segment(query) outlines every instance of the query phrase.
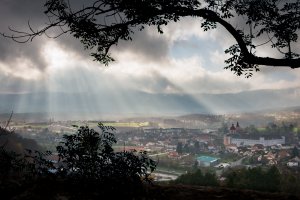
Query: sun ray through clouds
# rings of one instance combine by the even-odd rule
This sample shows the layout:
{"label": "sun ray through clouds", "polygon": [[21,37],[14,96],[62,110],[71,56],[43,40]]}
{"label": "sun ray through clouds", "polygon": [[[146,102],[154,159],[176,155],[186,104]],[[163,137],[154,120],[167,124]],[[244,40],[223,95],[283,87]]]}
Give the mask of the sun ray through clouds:
{"label": "sun ray through clouds", "polygon": [[[227,110],[223,107],[227,101],[238,105],[242,103],[247,107],[253,106],[251,102],[241,102],[246,100],[228,98],[220,94],[235,93],[247,90],[253,90],[263,88],[270,88],[274,83],[273,78],[265,79],[263,74],[249,80],[237,77],[230,72],[222,69],[224,59],[219,42],[218,34],[214,32],[213,36],[197,33],[198,28],[191,32],[181,31],[181,36],[175,36],[170,34],[176,27],[171,26],[163,36],[152,37],[153,33],[147,33],[148,41],[166,41],[157,47],[152,44],[148,46],[141,45],[145,39],[139,34],[137,38],[138,42],[133,41],[134,49],[122,44],[115,49],[114,55],[117,61],[108,67],[104,67],[81,54],[79,50],[68,47],[57,40],[47,40],[41,49],[43,57],[47,66],[42,70],[34,68],[30,60],[21,58],[17,68],[5,68],[0,65],[0,70],[9,75],[15,72],[14,76],[23,80],[15,90],[32,93],[31,97],[18,102],[19,108],[24,107],[32,102],[44,102],[43,111],[55,113],[67,113],[75,117],[92,118],[105,115],[140,114],[156,114],[160,113],[178,114],[186,112],[221,112]],[[289,73],[285,79],[274,84],[281,85],[283,89],[287,84],[297,86],[294,81],[298,76],[294,75],[292,81]],[[219,101],[212,101],[209,94],[220,96]],[[148,56],[144,53],[153,53],[160,58],[155,60],[152,54]],[[203,50],[203,46],[213,46]],[[158,47],[165,49],[157,51]]]}

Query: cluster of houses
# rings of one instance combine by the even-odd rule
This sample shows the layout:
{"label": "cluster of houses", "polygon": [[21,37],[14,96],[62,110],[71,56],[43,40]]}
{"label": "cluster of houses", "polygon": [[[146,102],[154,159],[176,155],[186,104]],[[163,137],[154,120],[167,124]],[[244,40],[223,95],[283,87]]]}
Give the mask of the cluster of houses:
{"label": "cluster of houses", "polygon": [[226,146],[227,151],[234,153],[243,157],[247,159],[249,164],[255,165],[259,164],[260,165],[281,165],[281,166],[285,165],[289,167],[296,167],[300,166],[300,160],[298,157],[298,148],[294,146],[286,146],[278,145],[268,146],[264,146],[260,144],[256,144],[252,146],[241,146],[237,147],[236,145],[230,145]]}
{"label": "cluster of houses", "polygon": [[[295,169],[300,167],[300,158],[292,153],[295,147],[287,147],[281,148],[283,147],[271,148],[265,147],[261,145],[246,146],[240,147],[230,145],[226,147],[229,152],[236,153],[238,157],[242,157],[243,162],[239,165],[256,166],[267,165],[271,166],[273,165],[280,166],[284,166]],[[220,157],[204,156],[200,156],[196,158],[198,166],[207,167],[225,168],[232,165],[229,163],[222,163]]]}
{"label": "cluster of houses", "polygon": [[228,152],[235,153],[247,159],[249,164],[279,165],[285,165],[289,167],[296,167],[300,166],[300,160],[298,157],[298,147],[293,145],[289,146],[286,143],[284,136],[274,135],[256,135],[246,134],[240,129],[238,122],[235,127],[234,123],[230,128],[228,134],[224,135],[224,146]]}
{"label": "cluster of houses", "polygon": [[229,133],[224,136],[224,145],[226,146],[230,145],[243,146],[252,146],[258,144],[265,146],[282,145],[286,144],[285,143],[285,138],[284,136],[274,135],[265,135],[263,136],[261,135],[245,134],[240,127],[238,121],[235,127],[233,123],[231,127],[230,128]]}
{"label": "cluster of houses", "polygon": [[[296,145],[287,144],[285,137],[280,135],[272,134],[268,135],[258,134],[249,134],[239,126],[238,121],[236,124],[232,124],[228,131],[228,133],[224,135],[223,139],[223,143],[225,148],[225,152],[236,154],[238,158],[242,158],[243,162],[239,163],[242,165],[248,165],[252,166],[261,165],[268,165],[285,166],[291,168],[300,168],[300,162],[298,146]],[[228,163],[221,163],[222,159],[217,156],[200,156],[196,158],[196,160],[199,166],[210,167],[227,167],[231,165]]]}
{"label": "cluster of houses", "polygon": [[[180,160],[186,153],[198,153],[192,152],[198,142],[197,148],[201,151],[211,152],[213,156],[204,156],[196,157],[199,166],[215,166],[220,164],[222,160],[218,157],[217,152],[221,151],[222,141],[222,136],[217,134],[213,131],[208,132],[198,129],[172,128],[152,128],[148,127],[139,132],[131,132],[131,134],[122,134],[122,139],[126,140],[134,145],[129,148],[135,149],[141,149],[148,151],[155,155],[165,154],[172,159]],[[238,154],[236,156],[246,158],[250,164],[255,164],[276,165],[283,164],[292,167],[300,166],[297,158],[291,153],[294,146],[287,146],[285,136],[275,135],[271,135],[249,134],[239,126],[238,122],[229,128],[228,133],[223,136],[223,145],[225,148],[225,152]],[[178,143],[182,143],[183,147],[188,146],[191,152],[184,151],[181,153],[176,150]],[[220,144],[215,144],[219,136]],[[129,147],[123,147],[128,149]]]}
{"label": "cluster of houses", "polygon": [[176,151],[176,148],[179,142],[190,147],[194,146],[196,141],[199,143],[199,149],[215,149],[215,146],[213,144],[216,136],[212,134],[206,130],[195,129],[177,128],[150,128],[146,127],[141,130],[129,131],[125,133],[123,132],[117,133],[116,135],[118,139],[118,143],[123,144],[129,145],[141,146],[145,147],[145,150],[156,152],[169,152]]}

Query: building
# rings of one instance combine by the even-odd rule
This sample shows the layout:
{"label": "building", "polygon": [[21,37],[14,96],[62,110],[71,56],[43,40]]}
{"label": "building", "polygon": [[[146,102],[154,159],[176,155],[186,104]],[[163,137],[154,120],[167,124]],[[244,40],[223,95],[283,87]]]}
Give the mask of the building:
{"label": "building", "polygon": [[229,129],[229,132],[232,134],[236,133],[240,133],[242,130],[242,129],[239,124],[239,122],[237,122],[236,125],[236,127],[233,123]]}
{"label": "building", "polygon": [[271,146],[281,144],[285,144],[285,137],[283,136],[270,135],[268,136],[250,135],[242,134],[228,134],[224,136],[224,145],[230,145],[234,144],[238,146],[252,146],[256,144],[260,144],[264,146]]}
{"label": "building", "polygon": [[290,167],[298,167],[300,162],[300,158],[298,157],[296,157],[290,160],[289,161],[288,163],[287,161],[287,166]]}
{"label": "building", "polygon": [[[231,145],[231,139],[230,134],[229,136],[228,134],[224,136],[223,140],[223,144],[226,146]],[[236,146],[236,145],[235,144],[235,146]]]}
{"label": "building", "polygon": [[236,128],[233,123],[232,125],[229,130],[230,130],[231,135],[232,134],[236,132]]}
{"label": "building", "polygon": [[218,158],[207,156],[201,156],[197,158],[198,165],[200,166],[207,167],[214,166],[218,164],[220,159]]}

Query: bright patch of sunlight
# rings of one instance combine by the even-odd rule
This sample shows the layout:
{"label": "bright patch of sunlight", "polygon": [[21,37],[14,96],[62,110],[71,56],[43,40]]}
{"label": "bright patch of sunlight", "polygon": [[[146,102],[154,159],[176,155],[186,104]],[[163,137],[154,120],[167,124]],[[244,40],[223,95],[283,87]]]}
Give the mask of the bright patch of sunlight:
{"label": "bright patch of sunlight", "polygon": [[12,66],[3,65],[5,64],[0,63],[0,72],[7,76],[11,76],[21,78],[27,80],[38,80],[42,76],[42,72],[38,69],[34,67],[34,65],[30,60],[23,58],[18,58],[10,65]]}
{"label": "bright patch of sunlight", "polygon": [[68,66],[73,63],[74,59],[78,58],[77,57],[74,52],[68,51],[67,51],[59,46],[56,42],[52,41],[46,43],[42,51],[42,55],[43,55],[45,59],[48,64],[48,68],[51,70],[52,69],[62,68]]}

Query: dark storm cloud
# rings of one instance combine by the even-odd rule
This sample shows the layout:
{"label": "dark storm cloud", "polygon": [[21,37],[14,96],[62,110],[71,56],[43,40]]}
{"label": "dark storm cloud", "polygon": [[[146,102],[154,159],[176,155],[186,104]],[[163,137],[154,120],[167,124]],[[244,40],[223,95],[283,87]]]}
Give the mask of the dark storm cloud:
{"label": "dark storm cloud", "polygon": [[[43,1],[37,0],[0,0],[0,32],[10,35],[14,33],[9,31],[9,27],[13,29],[20,30],[28,30],[28,20],[35,30],[39,27],[35,25],[41,24],[46,19],[43,13]],[[24,44],[17,43],[8,38],[0,37],[0,61],[5,64],[12,68],[14,67],[17,59],[27,59],[31,61],[35,67],[42,69],[46,66],[44,58],[41,55],[41,38],[37,38],[32,42]]]}
{"label": "dark storm cloud", "polygon": [[[283,53],[288,52],[288,47],[280,49],[280,51],[276,48],[271,47],[273,43],[276,43],[276,38],[275,38],[273,33],[264,33],[257,37],[257,35],[262,28],[262,26],[258,24],[255,28],[253,24],[252,27],[252,32],[254,37],[255,37],[252,41],[254,45],[258,46],[254,51],[256,52],[258,56],[267,57],[280,58],[284,58],[285,54]],[[250,26],[251,25],[247,24],[248,19],[248,16],[246,15],[242,15],[244,16],[238,16],[231,19],[230,18],[230,23],[236,28],[243,31],[246,34],[250,34]],[[293,0],[275,0],[278,9],[283,9],[287,2],[288,3],[294,3],[297,1]],[[292,43],[292,51],[299,54],[300,53],[300,49],[298,44],[299,42],[295,43]],[[277,24],[280,22],[276,22],[273,24]],[[299,30],[297,34],[299,35]],[[272,38],[271,42],[270,38]]]}
{"label": "dark storm cloud", "polygon": [[[37,0],[0,0],[0,32],[8,35],[13,34],[8,28],[9,27],[22,31],[28,31],[28,20],[35,31],[43,27],[48,20],[44,13],[43,14],[45,1]],[[33,64],[35,68],[44,69],[48,66],[47,65],[45,58],[41,53],[42,48],[46,41],[51,39],[44,36],[40,37],[37,37],[31,42],[23,44],[17,43],[7,38],[0,37],[0,61],[10,67],[14,67],[15,60],[21,58],[30,60]],[[152,60],[159,61],[167,55],[168,51],[168,44],[166,40],[161,37],[155,37],[148,33],[149,30],[134,34],[134,42],[121,42],[113,49],[118,49],[111,55],[115,57],[119,52],[130,51],[136,54],[141,58],[148,60]],[[85,50],[84,49],[80,42],[68,34],[67,34],[55,40],[66,51],[70,51],[75,52],[85,58],[93,60],[88,56],[90,52]],[[72,9],[82,8],[84,4],[87,5],[93,1],[72,0],[70,1]],[[53,29],[49,33],[54,36],[58,30]]]}
{"label": "dark storm cloud", "polygon": [[[154,71],[154,70],[150,72],[149,73],[147,77],[139,78],[133,80],[135,83],[135,85],[143,86],[142,90],[152,93],[180,93],[182,92],[181,88],[176,85],[176,83],[174,83],[167,77],[163,74],[162,74],[158,71]],[[141,89],[141,88],[142,87],[138,88]]]}
{"label": "dark storm cloud", "polygon": [[170,44],[166,37],[163,36],[158,33],[157,32],[154,27],[150,27],[140,32],[135,32],[133,36],[132,35],[133,40],[131,41],[121,41],[114,49],[116,53],[127,51],[131,52],[131,53],[136,55],[137,57],[143,61],[148,62],[146,61],[157,62],[161,62],[165,60],[169,53],[170,48]]}
{"label": "dark storm cloud", "polygon": [[[120,40],[117,46],[112,46],[112,56],[115,57],[117,56],[115,54],[121,53],[125,51],[128,51],[136,55],[140,59],[144,61],[152,61],[159,62],[163,60],[167,57],[169,50],[169,46],[167,38],[159,34],[156,27],[147,27],[142,31],[138,31],[137,32],[138,28],[133,28],[134,33],[132,36],[132,41],[126,41]],[[72,9],[79,9],[85,6],[92,5],[94,1],[92,0],[83,1],[81,0],[71,0],[70,3]],[[82,54],[88,54],[84,52],[82,46],[77,42],[71,42],[74,49]],[[102,18],[98,21],[109,24],[115,22],[115,17],[107,17],[104,22]],[[66,38],[66,40],[73,40],[69,38]]]}

